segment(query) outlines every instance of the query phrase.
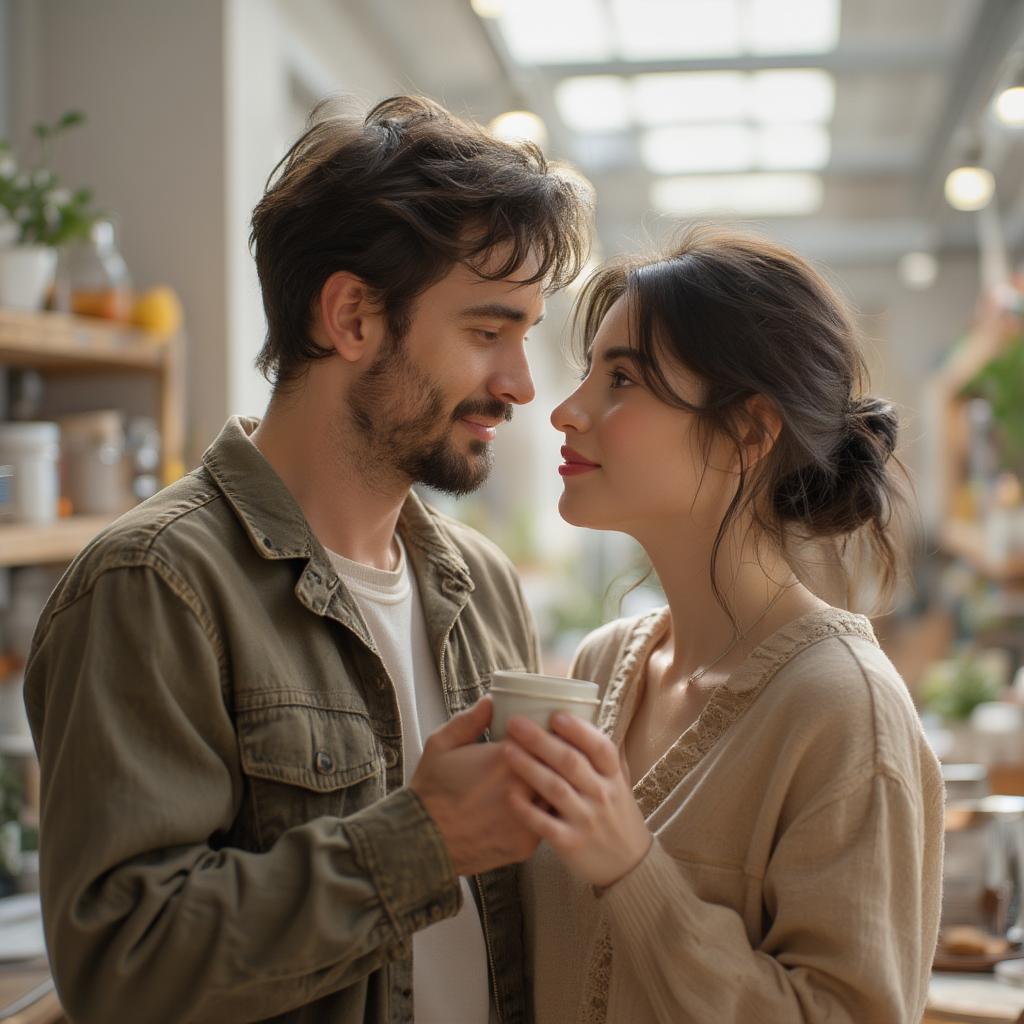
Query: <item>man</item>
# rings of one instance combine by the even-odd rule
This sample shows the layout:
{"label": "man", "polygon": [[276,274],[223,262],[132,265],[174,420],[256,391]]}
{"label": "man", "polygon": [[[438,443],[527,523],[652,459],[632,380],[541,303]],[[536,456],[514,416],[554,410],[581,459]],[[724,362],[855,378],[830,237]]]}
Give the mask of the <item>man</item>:
{"label": "man", "polygon": [[425,100],[401,97],[382,102],[362,121],[342,116],[317,122],[293,147],[254,213],[252,237],[269,329],[258,363],[276,386],[264,421],[230,420],[195,472],[115,523],[74,562],[40,619],[26,678],[26,698],[42,771],[41,877],[46,933],[58,993],[75,1022],[217,1021],[406,1022],[417,1021],[471,1024],[528,1019],[514,867],[537,843],[507,812],[515,786],[499,745],[477,744],[491,713],[482,697],[494,669],[536,669],[535,639],[516,578],[504,558],[483,537],[427,508],[409,489],[417,481],[455,493],[471,492],[486,477],[495,430],[534,395],[523,344],[543,312],[544,294],[576,274],[585,248],[586,203],[568,178],[553,173],[535,148],[504,143]]}

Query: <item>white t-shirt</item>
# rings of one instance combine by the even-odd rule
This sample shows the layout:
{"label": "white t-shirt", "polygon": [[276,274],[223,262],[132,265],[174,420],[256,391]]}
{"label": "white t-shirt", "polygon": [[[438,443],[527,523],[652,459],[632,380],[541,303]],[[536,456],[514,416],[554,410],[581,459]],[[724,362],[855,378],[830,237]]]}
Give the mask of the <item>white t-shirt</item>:
{"label": "white t-shirt", "polygon": [[[356,601],[395,688],[400,713],[405,781],[410,779],[422,755],[424,738],[448,720],[437,664],[431,650],[415,578],[409,570],[404,546],[396,535],[400,563],[395,571],[377,570],[328,551],[333,566]],[[479,913],[467,878],[460,878],[464,903],[457,915],[417,931],[413,937],[413,986],[416,1024],[486,1024],[491,1018],[486,948]]]}

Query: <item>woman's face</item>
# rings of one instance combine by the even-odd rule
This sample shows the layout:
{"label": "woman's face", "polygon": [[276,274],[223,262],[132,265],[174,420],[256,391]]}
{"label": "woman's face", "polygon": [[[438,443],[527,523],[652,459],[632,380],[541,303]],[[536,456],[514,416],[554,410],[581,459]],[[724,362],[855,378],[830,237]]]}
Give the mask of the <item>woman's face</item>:
{"label": "woman's face", "polygon": [[[564,489],[558,508],[565,521],[588,528],[623,531],[642,540],[667,526],[680,539],[713,538],[736,486],[736,475],[728,470],[734,460],[731,442],[716,437],[706,457],[697,434],[697,415],[665,404],[644,385],[631,335],[626,299],[621,297],[608,311],[594,339],[587,374],[575,391],[552,411],[551,423],[566,436],[561,467]],[[665,373],[677,396],[699,405],[703,394],[698,377],[675,365]]]}

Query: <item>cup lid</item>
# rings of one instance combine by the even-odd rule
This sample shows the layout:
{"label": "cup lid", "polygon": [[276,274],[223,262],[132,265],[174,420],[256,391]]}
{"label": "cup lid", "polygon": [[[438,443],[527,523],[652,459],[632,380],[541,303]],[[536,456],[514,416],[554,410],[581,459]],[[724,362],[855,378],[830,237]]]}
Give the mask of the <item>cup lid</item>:
{"label": "cup lid", "polygon": [[520,693],[540,697],[587,699],[598,699],[598,684],[589,681],[525,672],[498,670],[492,673],[492,689],[500,691]]}

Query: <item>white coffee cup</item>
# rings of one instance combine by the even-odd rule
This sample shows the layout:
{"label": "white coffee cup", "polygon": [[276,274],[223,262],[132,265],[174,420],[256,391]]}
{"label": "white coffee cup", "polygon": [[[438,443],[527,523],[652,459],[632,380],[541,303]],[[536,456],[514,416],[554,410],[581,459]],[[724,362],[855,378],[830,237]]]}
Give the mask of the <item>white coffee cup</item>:
{"label": "white coffee cup", "polygon": [[523,715],[548,730],[550,717],[555,711],[561,711],[595,724],[600,703],[598,696],[598,684],[588,681],[524,672],[502,670],[493,672],[490,693],[494,704],[490,735],[493,740],[504,739],[508,720],[515,715]]}

